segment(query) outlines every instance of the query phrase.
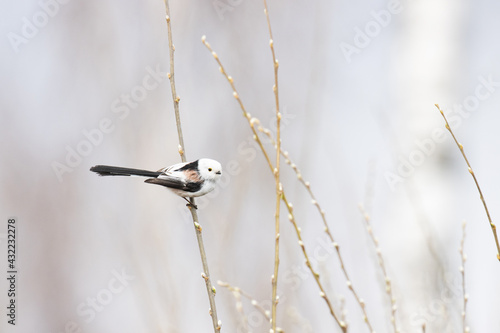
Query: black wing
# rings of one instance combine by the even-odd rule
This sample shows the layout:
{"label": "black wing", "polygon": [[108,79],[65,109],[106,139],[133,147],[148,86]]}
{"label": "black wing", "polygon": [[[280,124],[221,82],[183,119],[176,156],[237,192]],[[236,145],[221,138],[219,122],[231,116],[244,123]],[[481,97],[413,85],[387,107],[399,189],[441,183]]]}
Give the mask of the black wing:
{"label": "black wing", "polygon": [[146,183],[156,184],[159,185],[174,189],[182,190],[188,192],[196,192],[200,190],[204,182],[187,182],[178,178],[162,175],[162,178],[153,178],[145,180]]}
{"label": "black wing", "polygon": [[186,164],[180,168],[175,170],[176,171],[183,171],[192,170],[197,171],[198,169],[199,160],[197,160]]}

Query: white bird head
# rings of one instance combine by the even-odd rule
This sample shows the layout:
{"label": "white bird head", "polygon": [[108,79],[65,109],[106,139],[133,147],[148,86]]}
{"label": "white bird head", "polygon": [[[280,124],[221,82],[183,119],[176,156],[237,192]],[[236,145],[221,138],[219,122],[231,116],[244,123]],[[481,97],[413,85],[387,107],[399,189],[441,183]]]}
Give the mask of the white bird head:
{"label": "white bird head", "polygon": [[210,180],[216,182],[220,179],[222,172],[222,168],[220,163],[214,160],[205,158],[203,158],[198,160],[198,166],[199,172],[203,180]]}

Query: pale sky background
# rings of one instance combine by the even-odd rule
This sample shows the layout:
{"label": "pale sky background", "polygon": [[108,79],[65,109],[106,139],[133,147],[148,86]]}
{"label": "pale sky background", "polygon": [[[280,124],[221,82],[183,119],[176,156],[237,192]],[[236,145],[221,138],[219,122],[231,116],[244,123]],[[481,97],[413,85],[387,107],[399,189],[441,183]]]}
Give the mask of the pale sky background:
{"label": "pale sky background", "polygon": [[[424,321],[428,332],[462,332],[462,301],[459,248],[462,222],[467,220],[466,253],[467,322],[473,332],[498,332],[500,328],[500,264],[495,257],[495,244],[476,187],[434,104],[439,103],[449,117],[478,178],[494,221],[500,221],[500,171],[499,120],[500,90],[499,3],[492,1],[269,1],[276,53],[279,60],[280,102],[283,114],[282,144],[313,189],[340,249],[354,288],[365,301],[367,313],[376,332],[391,332],[389,302],[374,249],[357,206],[364,201],[392,281],[397,304],[397,324],[403,332],[421,332]],[[155,170],[180,161],[170,85],[164,74],[168,71],[168,45],[164,1],[44,1],[2,2],[0,157],[0,202],[1,332],[84,333],[213,332],[195,233],[183,200],[162,188],[148,185],[136,178],[99,178],[88,169],[97,163]],[[273,68],[266,22],[260,0],[171,1],[177,88],[188,161],[208,156],[221,162],[225,173],[218,190],[197,203],[213,282],[221,280],[242,288],[269,310],[274,254],[275,182],[223,75],[200,39],[205,34],[234,81],[246,109],[274,132]],[[305,265],[297,237],[282,208],[278,325],[288,332],[340,332]],[[343,311],[351,332],[369,332],[358,306],[349,290],[315,207],[289,167],[282,164],[282,181],[303,233],[304,242],[336,311]],[[17,326],[7,325],[6,235],[8,217],[17,218]],[[223,332],[247,332],[231,292],[217,285],[216,303]],[[248,300],[242,300],[250,332],[269,332],[270,325]]]}

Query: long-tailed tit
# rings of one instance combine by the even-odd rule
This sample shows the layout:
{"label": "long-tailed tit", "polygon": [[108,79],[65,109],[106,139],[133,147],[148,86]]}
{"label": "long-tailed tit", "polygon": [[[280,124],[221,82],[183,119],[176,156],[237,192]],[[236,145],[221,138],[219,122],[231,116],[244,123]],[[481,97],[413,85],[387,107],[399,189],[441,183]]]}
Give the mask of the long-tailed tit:
{"label": "long-tailed tit", "polygon": [[155,172],[145,170],[119,167],[102,165],[94,166],[89,170],[97,173],[102,176],[135,176],[150,177],[144,181],[147,183],[155,184],[167,187],[176,194],[182,197],[191,204],[187,198],[202,196],[214,190],[217,183],[221,177],[221,163],[211,159],[203,158],[192,162],[181,163],[166,167]]}

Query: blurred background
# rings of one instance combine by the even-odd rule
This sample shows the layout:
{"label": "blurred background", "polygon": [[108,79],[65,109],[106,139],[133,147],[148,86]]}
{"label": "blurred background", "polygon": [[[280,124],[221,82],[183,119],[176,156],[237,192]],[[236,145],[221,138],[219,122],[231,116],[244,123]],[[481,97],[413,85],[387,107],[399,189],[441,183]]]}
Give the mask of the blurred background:
{"label": "blurred background", "polygon": [[[390,303],[374,248],[357,205],[362,203],[369,215],[392,282],[397,305],[396,323],[402,332],[438,332],[462,332],[463,299],[459,250],[463,221],[467,221],[465,245],[466,261],[467,323],[474,332],[500,331],[499,264],[492,235],[476,187],[434,103],[440,103],[465,150],[479,181],[494,221],[500,216],[500,149],[498,132],[500,93],[499,3],[491,1],[268,1],[278,62],[283,146],[312,188],[326,216],[355,290],[365,301],[369,320],[377,332],[394,332],[390,320]],[[165,189],[144,184],[139,178],[100,178],[88,170],[97,163],[155,170],[180,161],[168,72],[168,44],[164,1],[88,1],[50,0],[14,2],[2,0],[1,146],[1,268],[6,272],[7,218],[17,218],[17,322],[14,328],[2,313],[1,332],[213,332],[199,253],[190,215],[183,201]],[[275,183],[228,84],[208,50],[200,43],[203,34],[219,55],[248,111],[275,134],[272,58],[262,1],[219,0],[211,1],[171,1],[176,75],[187,160],[209,157],[222,163],[225,172],[219,188],[197,202],[213,283],[220,279],[244,290],[269,310],[274,260]],[[294,230],[282,208],[278,325],[286,332],[340,332],[305,264]],[[333,306],[349,325],[349,332],[369,332],[360,309],[347,287],[337,257],[323,229],[321,218],[290,166],[282,164],[282,182],[303,233],[304,242]],[[223,332],[269,332],[269,321],[247,301],[243,299],[244,322],[231,292],[217,285],[217,308]],[[0,278],[2,310],[7,307],[7,279]]]}

